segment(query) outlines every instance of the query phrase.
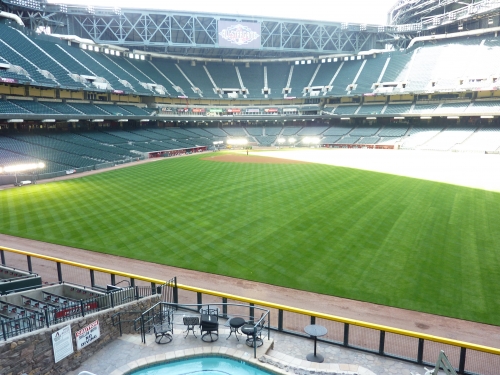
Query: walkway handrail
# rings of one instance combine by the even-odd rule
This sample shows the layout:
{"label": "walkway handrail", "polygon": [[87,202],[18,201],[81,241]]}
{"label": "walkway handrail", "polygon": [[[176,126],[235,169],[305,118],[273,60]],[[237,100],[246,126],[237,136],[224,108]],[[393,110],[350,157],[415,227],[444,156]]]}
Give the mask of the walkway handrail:
{"label": "walkway handrail", "polygon": [[[362,321],[309,310],[292,307],[275,303],[210,290],[181,284],[176,284],[179,289],[205,294],[252,304],[285,311],[332,321],[354,325],[362,327],[411,337],[464,348],[497,355],[500,355],[500,349],[472,343],[455,340],[418,332],[372,323]],[[0,252],[5,251],[38,258],[50,261],[87,269],[145,281],[157,284],[165,284],[165,280],[156,279],[100,267],[93,266],[35,253],[27,251],[0,246]]]}

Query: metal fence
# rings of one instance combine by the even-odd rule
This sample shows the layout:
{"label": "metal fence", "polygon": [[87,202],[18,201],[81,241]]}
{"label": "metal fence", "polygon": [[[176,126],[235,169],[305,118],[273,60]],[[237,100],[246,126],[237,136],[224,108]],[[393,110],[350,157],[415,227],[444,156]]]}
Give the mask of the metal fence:
{"label": "metal fence", "polygon": [[[451,363],[460,374],[498,375],[500,367],[500,349],[404,330],[297,308],[179,284],[174,279],[167,283],[170,289],[166,293],[172,303],[181,306],[196,306],[220,304],[222,311],[220,316],[239,315],[255,316],[255,309],[269,310],[268,318],[269,329],[284,333],[302,337],[310,337],[304,333],[303,328],[310,324],[321,324],[327,328],[328,334],[317,339],[322,342],[424,365],[433,366],[441,350],[445,351]],[[26,268],[43,276],[44,280],[52,278],[59,282],[77,282],[84,285],[104,285],[109,281],[112,285],[127,279],[131,286],[142,285],[156,292],[157,285],[165,283],[164,281],[108,269],[101,268],[9,248],[0,247],[0,260],[4,266],[12,260],[14,264],[9,264],[21,268]]]}

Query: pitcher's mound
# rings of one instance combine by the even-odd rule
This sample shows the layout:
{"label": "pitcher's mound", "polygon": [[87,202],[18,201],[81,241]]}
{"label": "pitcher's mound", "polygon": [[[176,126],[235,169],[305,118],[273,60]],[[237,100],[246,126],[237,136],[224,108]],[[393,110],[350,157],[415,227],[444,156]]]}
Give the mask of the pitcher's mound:
{"label": "pitcher's mound", "polygon": [[277,158],[271,157],[240,154],[225,154],[207,157],[200,159],[203,160],[221,162],[250,163],[265,164],[303,164],[308,162]]}

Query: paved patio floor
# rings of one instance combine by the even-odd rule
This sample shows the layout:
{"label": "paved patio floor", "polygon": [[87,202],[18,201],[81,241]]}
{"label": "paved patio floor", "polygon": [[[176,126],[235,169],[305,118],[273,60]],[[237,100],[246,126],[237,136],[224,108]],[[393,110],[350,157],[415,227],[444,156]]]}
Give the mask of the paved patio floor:
{"label": "paved patio floor", "polygon": [[[160,360],[171,359],[181,356],[197,353],[217,352],[231,354],[239,353],[238,356],[244,359],[253,359],[253,348],[248,347],[245,343],[246,336],[239,336],[238,342],[234,335],[227,339],[229,332],[222,328],[218,341],[211,343],[205,343],[200,340],[198,331],[196,339],[191,333],[185,338],[181,329],[175,329],[172,343],[163,345],[155,344],[154,336],[150,334],[146,336],[146,344],[141,343],[140,335],[125,335],[115,340],[88,360],[78,369],[67,375],[78,375],[80,371],[88,371],[98,375],[115,375],[124,373],[135,366]],[[319,366],[305,360],[306,355],[313,351],[313,343],[311,339],[302,338],[280,333],[271,332],[271,340],[265,340],[264,345],[258,349],[257,359],[266,353],[266,357],[288,366],[294,366],[298,368],[329,372],[340,371],[345,374],[376,375],[409,375],[413,373],[425,374],[424,366],[418,366],[413,364],[355,350],[348,349],[338,346],[318,342],[317,351],[325,357],[325,363]]]}

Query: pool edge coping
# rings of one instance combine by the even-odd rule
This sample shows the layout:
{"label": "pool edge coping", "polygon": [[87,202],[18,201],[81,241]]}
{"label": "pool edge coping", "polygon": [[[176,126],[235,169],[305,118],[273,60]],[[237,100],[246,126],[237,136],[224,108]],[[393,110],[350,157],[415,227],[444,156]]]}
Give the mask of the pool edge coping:
{"label": "pool edge coping", "polygon": [[[346,365],[330,363],[316,363],[299,360],[280,352],[280,358],[263,354],[258,358],[254,358],[250,353],[237,349],[219,346],[212,347],[199,347],[169,352],[138,359],[130,362],[113,371],[108,375],[130,375],[132,371],[135,371],[161,364],[175,362],[179,360],[200,357],[209,357],[218,356],[240,361],[244,361],[255,367],[278,375],[287,374],[320,374],[367,375],[377,375],[363,366],[355,365]],[[339,368],[342,366],[354,366],[358,369],[354,371]],[[294,365],[290,362],[295,362],[298,360],[300,364]],[[331,366],[338,366],[338,369],[332,369]],[[265,357],[266,361],[264,362],[259,359]],[[272,344],[268,349],[272,350]],[[270,360],[272,363],[266,362]]]}

